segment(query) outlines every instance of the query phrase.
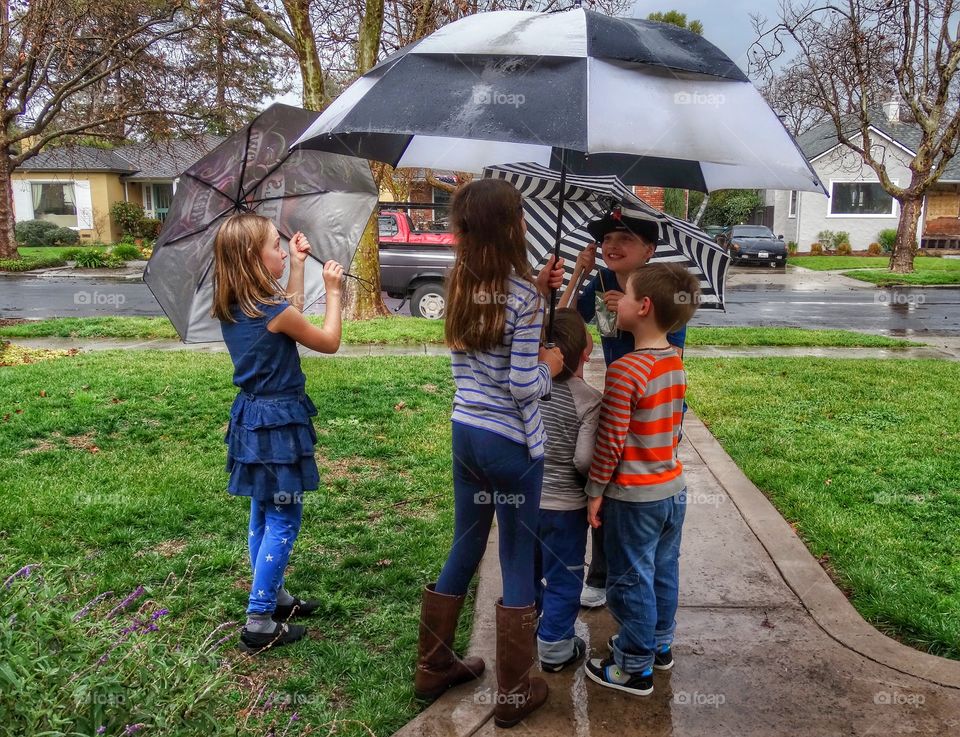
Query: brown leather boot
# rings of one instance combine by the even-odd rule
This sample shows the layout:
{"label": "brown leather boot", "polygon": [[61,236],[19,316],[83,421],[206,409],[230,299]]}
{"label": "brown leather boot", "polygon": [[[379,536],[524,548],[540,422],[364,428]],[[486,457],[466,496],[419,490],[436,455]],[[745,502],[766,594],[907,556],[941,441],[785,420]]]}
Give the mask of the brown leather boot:
{"label": "brown leather boot", "polygon": [[516,725],[545,702],[548,694],[548,687],[543,679],[529,677],[535,667],[536,647],[536,633],[538,618],[535,605],[523,607],[507,607],[502,604],[502,599],[498,599],[496,606],[497,650],[496,667],[498,687],[494,716],[496,726],[508,728]]}
{"label": "brown leather boot", "polygon": [[454,596],[437,593],[434,589],[435,584],[427,584],[423,593],[419,631],[418,658],[415,674],[415,697],[420,700],[433,701],[453,686],[479,677],[485,669],[485,662],[479,657],[458,658],[452,648],[459,614],[466,596]]}

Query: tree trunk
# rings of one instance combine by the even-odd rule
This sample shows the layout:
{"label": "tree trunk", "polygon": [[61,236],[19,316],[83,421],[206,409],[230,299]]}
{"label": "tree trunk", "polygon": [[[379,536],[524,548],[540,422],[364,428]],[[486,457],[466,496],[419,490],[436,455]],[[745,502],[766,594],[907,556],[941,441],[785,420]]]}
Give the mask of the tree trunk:
{"label": "tree trunk", "polygon": [[13,203],[13,192],[11,176],[10,157],[8,150],[0,150],[0,259],[19,259],[14,231],[15,213]]}
{"label": "tree trunk", "polygon": [[918,225],[922,207],[922,197],[916,197],[900,199],[901,211],[894,248],[890,258],[889,269],[895,273],[912,273],[914,269],[913,261],[917,250],[917,237]]}
{"label": "tree trunk", "polygon": [[710,195],[708,192],[704,197],[692,222],[695,225],[699,227],[699,225],[704,215],[710,200]]}
{"label": "tree trunk", "polygon": [[322,65],[319,54],[310,15],[309,3],[302,0],[285,0],[284,4],[295,43],[298,66],[301,74],[303,103],[304,108],[321,112],[328,102]]}
{"label": "tree trunk", "polygon": [[359,282],[354,279],[347,279],[344,304],[343,318],[353,320],[371,319],[390,315],[390,311],[385,304],[382,297],[379,260],[378,213],[376,209],[372,214],[363,233],[351,267],[351,273],[365,281]]}

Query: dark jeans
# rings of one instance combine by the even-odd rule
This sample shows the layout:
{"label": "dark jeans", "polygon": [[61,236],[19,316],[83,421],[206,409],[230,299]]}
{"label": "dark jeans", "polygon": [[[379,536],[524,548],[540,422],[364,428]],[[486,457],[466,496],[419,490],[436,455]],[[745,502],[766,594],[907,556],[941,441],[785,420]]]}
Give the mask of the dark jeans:
{"label": "dark jeans", "polygon": [[592,528],[590,532],[591,542],[591,561],[586,579],[586,585],[596,588],[605,588],[607,577],[607,562],[604,550],[604,537],[603,533],[604,527]]}
{"label": "dark jeans", "polygon": [[534,555],[538,514],[543,473],[543,459],[531,460],[527,447],[494,433],[452,421],[454,504],[455,525],[453,545],[436,584],[438,594],[464,595],[484,553],[495,512],[499,529],[499,554],[503,585],[503,605],[511,607],[529,606],[535,602],[534,577]]}
{"label": "dark jeans", "polygon": [[586,508],[563,511],[541,509],[539,513],[539,544],[536,565],[537,605],[542,614],[538,629],[538,649],[541,660],[550,663],[561,663],[572,657],[574,650],[574,628],[580,606],[580,598],[583,582],[587,528]]}
{"label": "dark jeans", "polygon": [[672,644],[678,600],[679,554],[686,503],[685,490],[667,499],[651,502],[626,502],[608,498],[603,501],[603,525],[607,528],[605,541],[608,565],[607,608],[620,626],[619,635],[614,642],[614,657],[617,664],[627,673],[641,673],[652,666],[656,647]]}

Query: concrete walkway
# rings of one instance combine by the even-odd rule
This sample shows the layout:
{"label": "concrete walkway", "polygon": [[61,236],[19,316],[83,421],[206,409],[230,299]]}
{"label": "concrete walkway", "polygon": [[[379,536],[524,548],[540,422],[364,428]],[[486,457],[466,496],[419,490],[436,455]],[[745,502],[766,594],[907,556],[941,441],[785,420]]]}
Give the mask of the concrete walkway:
{"label": "concrete walkway", "polygon": [[[960,339],[931,339],[936,345],[914,348],[860,348],[826,347],[758,346],[745,347],[731,346],[691,346],[685,350],[686,357],[717,357],[738,358],[761,357],[863,358],[870,359],[903,358],[960,360]],[[173,351],[182,350],[206,353],[226,352],[226,346],[222,342],[202,343],[184,343],[178,340],[165,339],[69,338],[48,337],[40,338],[12,338],[4,338],[24,347],[54,349],[77,349],[81,351],[96,351],[124,349]],[[386,345],[375,344],[346,344],[333,357],[408,356],[446,356],[450,353],[445,346],[437,344]],[[603,366],[603,353],[598,346],[591,357],[591,364]],[[332,356],[301,348],[301,356],[327,358]]]}
{"label": "concrete walkway", "polygon": [[[681,561],[680,601],[674,670],[656,674],[654,695],[643,700],[603,688],[586,679],[581,669],[545,675],[551,690],[548,704],[515,729],[520,735],[630,735],[762,737],[820,737],[907,734],[937,737],[960,734],[960,663],[921,653],[880,634],[861,618],[771,504],[741,472],[692,412],[687,418],[681,452],[690,488]],[[403,737],[418,735],[494,735],[490,699],[495,687],[495,631],[492,605],[500,589],[495,534],[482,563],[471,652],[485,657],[488,671],[483,680],[451,691],[398,733]],[[592,656],[606,655],[606,640],[616,629],[607,610],[582,610],[576,631],[586,640]],[[595,384],[602,380],[602,364],[588,379]]]}

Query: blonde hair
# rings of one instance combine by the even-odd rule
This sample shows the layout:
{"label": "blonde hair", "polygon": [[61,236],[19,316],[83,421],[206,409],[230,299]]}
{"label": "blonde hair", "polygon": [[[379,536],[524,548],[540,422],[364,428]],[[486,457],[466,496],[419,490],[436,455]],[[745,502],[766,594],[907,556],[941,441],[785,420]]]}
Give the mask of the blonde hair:
{"label": "blonde hair", "polygon": [[277,304],[285,296],[281,286],[264,265],[261,256],[261,251],[269,235],[272,224],[270,219],[254,213],[247,212],[231,215],[222,223],[215,238],[214,250],[213,303],[211,314],[222,321],[236,322],[231,311],[233,304],[237,304],[248,317],[260,317],[264,314],[257,306],[262,303]]}
{"label": "blonde hair", "polygon": [[508,278],[513,270],[520,279],[532,281],[522,224],[523,213],[521,193],[512,185],[501,179],[480,179],[468,183],[456,192],[451,203],[450,216],[456,242],[456,259],[447,280],[445,335],[447,345],[454,350],[479,351],[488,350],[502,343],[506,322],[505,312],[509,291]]}

